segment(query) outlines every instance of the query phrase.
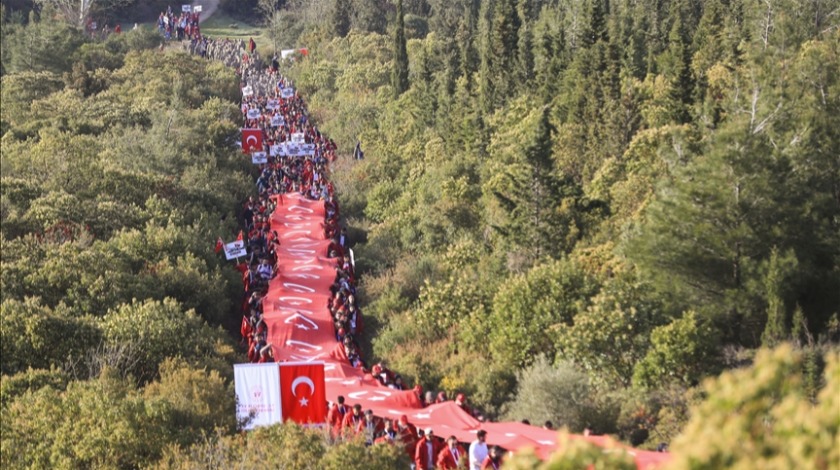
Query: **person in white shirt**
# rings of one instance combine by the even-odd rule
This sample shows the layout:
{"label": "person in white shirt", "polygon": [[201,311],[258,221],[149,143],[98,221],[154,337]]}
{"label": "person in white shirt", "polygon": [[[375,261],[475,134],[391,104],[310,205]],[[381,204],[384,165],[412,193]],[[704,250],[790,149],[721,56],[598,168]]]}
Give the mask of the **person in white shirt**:
{"label": "person in white shirt", "polygon": [[470,444],[469,451],[469,466],[470,470],[480,470],[482,465],[488,454],[488,450],[486,442],[486,430],[479,430],[476,435],[477,439]]}

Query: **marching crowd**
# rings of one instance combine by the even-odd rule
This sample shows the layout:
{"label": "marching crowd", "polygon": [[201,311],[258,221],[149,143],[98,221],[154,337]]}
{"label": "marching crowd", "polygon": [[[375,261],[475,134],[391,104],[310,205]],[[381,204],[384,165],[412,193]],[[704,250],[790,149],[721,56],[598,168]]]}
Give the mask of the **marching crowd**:
{"label": "marching crowd", "polygon": [[[320,132],[309,116],[303,99],[296,92],[283,98],[282,90],[292,86],[279,72],[276,59],[267,65],[258,57],[252,41],[213,40],[202,36],[194,28],[184,34],[193,35],[187,49],[191,53],[235,67],[243,88],[242,110],[246,128],[262,130],[262,150],[295,137],[314,146],[314,156],[268,156],[266,164],[262,165],[256,182],[257,196],[251,196],[244,204],[242,215],[244,227],[239,236],[248,248],[248,260],[238,265],[244,283],[243,316],[240,330],[251,362],[274,362],[272,347],[267,341],[267,327],[261,316],[269,282],[277,273],[279,235],[270,229],[269,218],[275,207],[278,195],[295,192],[313,200],[323,200],[326,209],[325,230],[330,241],[329,257],[336,260],[336,280],[331,289],[329,308],[334,324],[336,340],[341,343],[352,366],[368,372],[385,386],[399,390],[407,389],[402,377],[380,363],[368,368],[357,341],[364,327],[361,311],[356,300],[356,276],[347,249],[347,230],[340,225],[340,212],[333,185],[329,180],[328,163],[336,158],[336,144]],[[497,446],[487,447],[485,431],[478,431],[476,439],[465,449],[453,435],[444,440],[436,436],[431,428],[417,430],[404,415],[394,421],[374,416],[372,410],[363,411],[360,404],[349,406],[340,395],[334,403],[328,403],[327,421],[333,436],[339,438],[362,436],[368,445],[402,445],[416,470],[468,468],[472,470],[499,469],[504,451]],[[425,406],[448,400],[445,393],[425,392],[419,385],[412,389]],[[482,419],[467,403],[463,394],[458,394],[455,401],[465,412]],[[179,27],[184,18],[188,27],[196,16],[182,15],[177,20],[169,19],[167,24]],[[259,110],[252,119],[247,116],[250,110]]]}
{"label": "marching crowd", "polygon": [[174,31],[175,38],[180,41],[187,39],[191,40],[195,37],[201,37],[199,23],[200,13],[196,12],[181,12],[176,16],[170,5],[165,12],[161,12],[158,18],[157,23],[158,31],[168,40],[172,39]]}

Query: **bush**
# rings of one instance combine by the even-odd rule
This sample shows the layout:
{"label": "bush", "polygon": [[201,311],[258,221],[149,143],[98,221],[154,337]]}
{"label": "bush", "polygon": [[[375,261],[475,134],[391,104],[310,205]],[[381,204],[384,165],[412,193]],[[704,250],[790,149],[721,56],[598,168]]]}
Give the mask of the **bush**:
{"label": "bush", "polygon": [[587,375],[579,371],[569,362],[560,362],[553,364],[544,356],[539,356],[532,365],[517,374],[518,384],[516,396],[506,407],[505,419],[516,421],[527,419],[536,425],[549,420],[558,427],[565,427],[574,432],[579,432],[590,425],[588,416],[592,407],[591,399],[592,392]]}

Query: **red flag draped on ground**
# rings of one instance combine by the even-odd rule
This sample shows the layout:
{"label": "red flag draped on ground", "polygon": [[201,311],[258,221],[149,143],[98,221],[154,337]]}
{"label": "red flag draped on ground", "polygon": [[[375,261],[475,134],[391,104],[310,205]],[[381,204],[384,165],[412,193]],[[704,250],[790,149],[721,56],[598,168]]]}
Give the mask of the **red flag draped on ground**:
{"label": "red flag draped on ground", "polygon": [[280,382],[282,413],[284,421],[291,420],[299,424],[316,423],[326,423],[326,393],[324,367],[324,363],[281,363],[280,368]]}
{"label": "red flag draped on ground", "polygon": [[242,150],[246,153],[263,150],[263,134],[261,129],[252,129],[242,128]]}

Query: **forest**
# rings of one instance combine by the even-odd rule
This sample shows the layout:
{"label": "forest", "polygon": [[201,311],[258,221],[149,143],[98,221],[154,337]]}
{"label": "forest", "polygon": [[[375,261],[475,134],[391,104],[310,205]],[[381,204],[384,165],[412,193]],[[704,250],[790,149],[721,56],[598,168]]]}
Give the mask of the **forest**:
{"label": "forest", "polygon": [[[840,3],[836,0],[222,0],[223,13],[260,26],[265,37],[283,48],[308,47],[308,58],[282,66],[342,155],[331,168],[358,267],[368,361],[382,361],[422,389],[464,394],[487,419],[551,421],[571,434],[589,430],[647,450],[669,443],[673,468],[832,468],[840,464],[840,75]],[[289,468],[394,468],[405,456],[355,441],[332,443],[316,432],[285,425],[241,435],[235,422],[231,364],[246,361],[237,328],[241,276],[212,250],[217,236],[234,237],[243,200],[254,192],[254,168],[235,146],[241,124],[239,79],[224,65],[165,48],[152,26],[95,40],[61,19],[49,2],[2,1],[2,69],[0,222],[1,450],[3,468],[250,468],[267,464]],[[626,461],[570,444],[545,464],[519,454],[504,468],[626,468]],[[130,22],[154,22],[155,13]],[[352,158],[357,143],[365,158]]]}

